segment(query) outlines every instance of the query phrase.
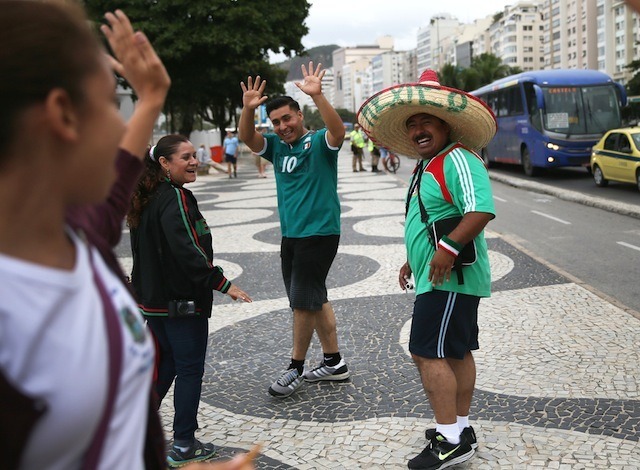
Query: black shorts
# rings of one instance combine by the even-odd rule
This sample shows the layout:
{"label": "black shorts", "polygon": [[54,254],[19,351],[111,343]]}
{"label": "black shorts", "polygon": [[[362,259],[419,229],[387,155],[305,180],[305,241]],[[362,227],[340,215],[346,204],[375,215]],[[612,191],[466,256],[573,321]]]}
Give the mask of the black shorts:
{"label": "black shorts", "polygon": [[291,309],[297,309],[317,311],[322,309],[322,305],[328,301],[327,295],[326,280],[331,265],[337,253],[340,235],[331,235],[329,236],[316,236],[301,238],[291,238],[283,237],[281,243],[281,260],[282,274]]}
{"label": "black shorts", "polygon": [[463,359],[468,351],[477,350],[479,346],[478,341],[478,309],[480,297],[452,292],[435,290],[418,295],[415,302],[410,334],[409,349],[411,353],[424,358],[442,358]]}
{"label": "black shorts", "polygon": [[225,154],[225,162],[229,163],[236,164],[237,160],[237,159],[234,155],[230,154]]}

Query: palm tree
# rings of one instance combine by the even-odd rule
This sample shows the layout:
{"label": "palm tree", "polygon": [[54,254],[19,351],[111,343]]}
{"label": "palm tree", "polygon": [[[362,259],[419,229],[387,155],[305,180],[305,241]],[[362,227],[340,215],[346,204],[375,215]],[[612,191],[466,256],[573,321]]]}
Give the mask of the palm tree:
{"label": "palm tree", "polygon": [[500,58],[490,53],[484,53],[476,58],[472,58],[471,66],[478,74],[479,86],[484,86],[498,79],[508,76],[512,73],[512,68],[502,62]]}
{"label": "palm tree", "polygon": [[453,88],[461,89],[461,76],[464,71],[465,70],[450,63],[445,63],[439,72],[439,80],[441,85]]}

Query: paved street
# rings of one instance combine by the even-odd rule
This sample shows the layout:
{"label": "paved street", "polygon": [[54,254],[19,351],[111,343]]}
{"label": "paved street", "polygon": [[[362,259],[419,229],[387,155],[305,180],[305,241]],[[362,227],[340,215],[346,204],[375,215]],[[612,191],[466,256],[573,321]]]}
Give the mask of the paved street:
{"label": "paved street", "polygon": [[[339,190],[343,211],[340,249],[329,276],[329,297],[336,312],[341,351],[353,374],[349,382],[306,384],[288,399],[273,399],[266,390],[289,363],[291,342],[291,314],[281,278],[279,259],[280,237],[274,179],[270,167],[267,179],[258,179],[252,156],[241,156],[237,180],[220,174],[202,176],[191,186],[213,232],[216,263],[223,267],[226,275],[254,298],[253,304],[233,303],[228,297],[216,294],[202,398],[199,438],[219,445],[221,459],[261,441],[265,447],[257,462],[260,469],[400,469],[425,446],[424,429],[435,423],[407,349],[413,296],[398,289],[397,272],[404,261],[403,230],[405,184],[387,173],[351,173],[351,155],[346,144],[340,157]],[[640,366],[640,321],[501,239],[489,226],[487,234],[493,276],[493,296],[480,303],[480,350],[475,354],[479,375],[471,417],[480,444],[474,459],[459,468],[474,469],[640,469],[640,392],[637,377]],[[168,437],[171,433],[172,403],[169,396],[161,408]],[[306,363],[310,367],[322,358],[316,337]],[[125,269],[131,266],[127,235],[120,251]]]}

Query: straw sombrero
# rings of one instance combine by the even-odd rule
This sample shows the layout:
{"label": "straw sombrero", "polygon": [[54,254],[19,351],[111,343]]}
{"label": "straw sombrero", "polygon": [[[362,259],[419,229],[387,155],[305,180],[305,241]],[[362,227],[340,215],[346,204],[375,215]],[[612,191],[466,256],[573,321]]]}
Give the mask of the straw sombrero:
{"label": "straw sombrero", "polygon": [[357,114],[357,121],[361,127],[374,142],[400,154],[412,157],[420,157],[407,137],[406,120],[415,114],[424,113],[433,115],[447,122],[451,129],[450,140],[459,142],[472,149],[479,150],[490,142],[497,130],[495,116],[489,107],[480,99],[460,90],[439,85],[436,71],[426,70],[421,76],[418,83],[397,85],[377,93],[367,100],[361,107]]}

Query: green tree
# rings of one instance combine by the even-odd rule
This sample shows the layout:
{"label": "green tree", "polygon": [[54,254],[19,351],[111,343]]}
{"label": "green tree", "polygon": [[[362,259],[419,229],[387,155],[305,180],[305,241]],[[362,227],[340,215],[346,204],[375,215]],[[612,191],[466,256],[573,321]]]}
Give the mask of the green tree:
{"label": "green tree", "polygon": [[445,63],[438,73],[439,81],[441,85],[453,88],[462,89],[462,73],[464,69],[461,67],[456,66],[450,63]]}
{"label": "green tree", "polygon": [[343,122],[347,122],[354,123],[356,122],[356,113],[343,108],[337,108],[336,111],[341,118]]}
{"label": "green tree", "polygon": [[[640,60],[635,60],[624,67],[629,70],[635,75],[627,82],[626,87],[627,95],[631,97],[640,95]],[[640,103],[636,102],[628,102],[626,106],[622,110],[622,115],[626,123],[637,123],[640,119]]]}
{"label": "green tree", "polygon": [[635,60],[624,67],[631,71],[634,75],[629,81],[626,86],[627,92],[630,96],[640,95],[640,60]]}
{"label": "green tree", "polygon": [[490,53],[483,53],[477,57],[473,58],[471,64],[471,68],[477,72],[478,76],[479,86],[484,86],[498,79],[506,77],[512,74],[512,68],[502,62],[500,58]]}
{"label": "green tree", "polygon": [[469,68],[464,68],[448,63],[443,66],[439,72],[439,79],[441,84],[445,86],[456,88],[466,91],[472,91],[493,81],[522,71],[521,68],[508,66],[502,63],[501,59],[494,55],[489,53],[484,53],[473,59]]}
{"label": "green tree", "polygon": [[188,136],[201,118],[221,129],[237,122],[236,110],[241,106],[242,98],[240,83],[250,75],[259,75],[267,80],[269,95],[282,94],[286,71],[268,62],[269,51],[287,55],[302,54],[304,50],[300,39],[308,32],[305,22],[310,6],[307,0],[188,0],[127,0],[126,5],[120,0],[94,0],[85,2],[90,15],[99,23],[105,11],[123,8],[136,28],[145,32],[160,55],[172,79],[172,86],[167,99],[165,112],[170,115],[171,130]]}
{"label": "green tree", "polygon": [[303,113],[305,126],[309,129],[315,130],[320,129],[324,127],[324,123],[320,114],[318,110],[314,107],[310,107],[306,105],[303,108]]}

